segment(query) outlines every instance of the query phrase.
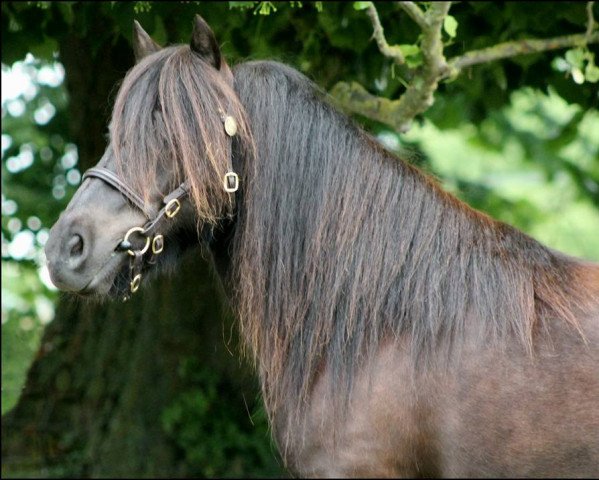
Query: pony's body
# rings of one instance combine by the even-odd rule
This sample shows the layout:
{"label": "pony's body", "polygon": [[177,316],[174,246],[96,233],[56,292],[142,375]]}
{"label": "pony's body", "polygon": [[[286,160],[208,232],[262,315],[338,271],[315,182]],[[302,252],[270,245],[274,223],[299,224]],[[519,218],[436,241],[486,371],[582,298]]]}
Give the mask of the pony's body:
{"label": "pony's body", "polygon": [[[336,414],[323,400],[334,381],[328,371],[317,382],[301,428],[279,432],[279,442],[287,447],[289,464],[303,477],[452,477],[456,478],[507,477],[595,477],[597,472],[599,418],[596,413],[599,391],[597,377],[598,356],[596,350],[584,352],[578,339],[563,329],[553,332],[560,344],[551,346],[546,342],[536,350],[533,360],[515,349],[489,351],[484,342],[475,342],[450,369],[442,366],[424,371],[412,362],[406,343],[401,342],[383,346],[367,365],[357,373],[350,407],[343,421],[337,421]],[[593,341],[599,340],[595,331]]]}
{"label": "pony's body", "polygon": [[[258,271],[261,258],[278,258],[284,269],[263,279],[268,285],[260,307],[269,321],[254,316],[254,337],[285,339],[288,350],[281,354],[273,344],[255,350],[259,365],[274,372],[263,372],[266,399],[271,399],[274,430],[282,451],[298,474],[312,476],[591,476],[599,473],[599,269],[551,251],[520,232],[492,220],[448,196],[417,171],[400,163],[379,147],[360,138],[364,134],[322,103],[313,87],[288,68],[267,62],[242,65],[236,69],[236,88],[248,113],[258,147],[257,166],[250,169],[255,178],[246,178],[245,199],[266,194],[261,211],[240,213],[241,228],[232,256],[257,290],[261,277],[246,273],[252,261]],[[299,345],[293,344],[306,321],[329,326],[329,331],[308,334]],[[250,92],[265,91],[267,85],[276,85],[276,91],[257,105]],[[252,230],[243,220],[253,214],[260,217],[260,229]],[[373,276],[362,263],[366,257],[380,269]],[[300,171],[312,168],[319,173],[313,177]],[[329,301],[343,314],[326,309]],[[327,136],[338,141],[326,144],[321,138]],[[354,281],[364,271],[364,284]],[[402,264],[412,276],[403,277]],[[243,295],[246,284],[236,286]],[[284,235],[286,224],[293,234]],[[320,343],[322,349],[306,347]]]}
{"label": "pony's body", "polygon": [[[398,159],[332,107],[314,85],[293,69],[270,61],[240,64],[231,75],[209,27],[197,16],[191,45],[161,49],[137,26],[135,51],[141,61],[126,77],[114,107],[110,146],[100,166],[118,172],[154,205],[184,179],[191,198],[175,221],[160,220],[168,252],[187,247],[180,235],[197,225],[214,258],[240,322],[244,342],[258,369],[266,408],[282,456],[291,470],[302,476],[595,476],[599,475],[599,267],[554,252],[513,228],[490,219],[446,193],[420,171]],[[121,197],[130,187],[116,180],[116,191],[97,179],[84,183],[51,233],[46,249],[51,275],[65,289],[86,293],[122,293],[123,277],[114,272],[127,266],[117,252],[137,247],[116,240],[144,218]],[[232,167],[240,173],[241,187],[234,200],[222,190],[222,175]],[[115,226],[96,224],[97,199],[101,194]],[[224,134],[220,119],[232,114],[240,124],[232,143]],[[138,273],[147,269],[141,249],[132,252]]]}

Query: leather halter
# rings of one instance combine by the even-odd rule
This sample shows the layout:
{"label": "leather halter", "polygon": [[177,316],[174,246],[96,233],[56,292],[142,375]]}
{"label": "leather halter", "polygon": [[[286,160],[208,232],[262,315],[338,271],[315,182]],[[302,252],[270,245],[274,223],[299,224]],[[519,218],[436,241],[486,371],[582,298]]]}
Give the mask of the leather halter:
{"label": "leather halter", "polygon": [[[164,236],[159,232],[168,221],[177,215],[181,207],[181,202],[187,198],[190,193],[185,181],[163,198],[163,206],[156,213],[155,208],[147,207],[143,199],[137,192],[110,170],[104,167],[95,167],[89,169],[83,174],[82,181],[90,177],[98,178],[120,192],[129,202],[140,210],[148,220],[142,227],[137,226],[130,228],[117,246],[115,251],[126,252],[130,255],[130,277],[129,292],[124,296],[123,301],[127,301],[133,293],[137,291],[141,282],[145,255],[151,250],[151,256],[146,262],[153,265],[156,261],[156,257],[164,250]],[[226,192],[232,195],[239,189],[239,177],[233,170],[232,162],[230,158],[228,169],[223,178],[223,187]],[[235,136],[237,128],[234,118],[219,111],[227,134],[230,138]],[[135,232],[145,238],[145,245],[140,249],[135,251],[129,239]]]}
{"label": "leather halter", "polygon": [[[135,293],[138,289],[141,282],[144,256],[151,250],[151,257],[146,261],[150,264],[155,263],[156,257],[164,250],[164,236],[159,232],[167,221],[175,217],[181,208],[181,202],[188,196],[189,191],[185,182],[164,197],[162,208],[157,212],[151,208],[147,208],[142,198],[128,185],[113,172],[104,167],[95,167],[86,171],[83,175],[82,180],[91,177],[100,179],[121,193],[127,200],[141,211],[148,220],[143,227],[132,227],[126,234],[115,250],[128,253],[130,257],[130,294]],[[145,244],[140,250],[134,250],[130,238],[135,232],[145,238]],[[123,300],[128,300],[130,296],[126,294]]]}
{"label": "leather halter", "polygon": [[[181,202],[187,198],[189,191],[185,181],[163,198],[163,207],[156,213],[155,208],[147,207],[142,197],[132,188],[113,172],[104,167],[95,167],[87,170],[82,177],[82,181],[87,178],[92,177],[100,179],[121,193],[129,202],[140,210],[148,220],[143,227],[132,227],[114,250],[122,252],[127,252],[130,256],[130,277],[129,292],[124,296],[123,301],[127,301],[133,293],[137,291],[141,282],[144,257],[149,251],[151,246],[151,256],[147,261],[148,265],[156,262],[156,257],[164,250],[164,236],[159,232],[166,222],[176,216],[181,207]],[[233,169],[232,158],[229,158],[228,170],[223,177],[223,189],[232,196],[239,189],[239,178]],[[219,108],[219,113],[226,134],[232,138],[237,134],[237,124],[235,119]],[[226,83],[233,88],[234,80],[231,70],[223,59],[220,70]],[[134,250],[129,238],[136,232],[145,238],[145,245],[139,250]]]}

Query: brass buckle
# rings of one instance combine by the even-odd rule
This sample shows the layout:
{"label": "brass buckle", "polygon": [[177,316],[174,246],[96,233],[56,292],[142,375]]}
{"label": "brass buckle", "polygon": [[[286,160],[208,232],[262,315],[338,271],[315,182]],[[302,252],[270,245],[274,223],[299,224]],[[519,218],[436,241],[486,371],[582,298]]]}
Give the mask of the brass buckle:
{"label": "brass buckle", "polygon": [[179,200],[175,198],[169,201],[165,207],[165,213],[167,217],[172,218],[178,213],[181,207]]}
{"label": "brass buckle", "polygon": [[[128,239],[131,234],[135,232],[139,232],[143,234],[144,230],[142,227],[133,227],[126,233],[124,238],[122,242],[128,242]],[[150,245],[150,238],[148,237],[144,237],[146,238],[146,242],[143,248],[139,253],[141,254],[145,254],[145,253],[148,249]],[[127,253],[132,256],[135,256],[136,253],[132,250],[128,248]]]}
{"label": "brass buckle", "polygon": [[132,293],[135,293],[138,289],[140,285],[142,276],[141,274],[137,274],[133,279],[130,284],[130,289]]}
{"label": "brass buckle", "polygon": [[[234,172],[233,171],[229,171],[224,175],[223,182],[224,188],[226,192],[230,193],[235,192],[238,190],[239,184],[239,179],[238,175]],[[232,185],[234,186],[229,186],[229,180],[232,179]]]}
{"label": "brass buckle", "polygon": [[162,252],[164,248],[164,239],[163,235],[159,234],[153,238],[152,243],[152,251],[154,254],[158,254]]}

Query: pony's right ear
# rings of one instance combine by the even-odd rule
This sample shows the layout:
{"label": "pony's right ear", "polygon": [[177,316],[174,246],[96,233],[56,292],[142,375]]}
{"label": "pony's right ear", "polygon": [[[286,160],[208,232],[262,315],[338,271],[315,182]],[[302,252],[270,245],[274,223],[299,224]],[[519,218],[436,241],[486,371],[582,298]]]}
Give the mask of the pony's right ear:
{"label": "pony's right ear", "polygon": [[145,57],[150,54],[160,50],[161,48],[147,33],[136,20],[134,20],[133,43],[133,48],[136,62],[138,62]]}

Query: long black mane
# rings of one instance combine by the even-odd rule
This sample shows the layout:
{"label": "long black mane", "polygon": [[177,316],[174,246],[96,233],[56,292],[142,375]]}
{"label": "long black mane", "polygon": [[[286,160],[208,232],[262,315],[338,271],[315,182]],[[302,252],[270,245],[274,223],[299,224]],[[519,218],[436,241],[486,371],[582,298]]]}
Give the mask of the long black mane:
{"label": "long black mane", "polygon": [[466,330],[475,328],[492,344],[513,336],[530,351],[535,331],[542,327],[542,318],[559,317],[575,325],[572,301],[582,294],[562,285],[575,284],[570,260],[547,249],[528,236],[473,209],[441,190],[434,181],[380,146],[378,142],[330,105],[322,92],[299,72],[275,62],[248,62],[235,68],[235,88],[245,109],[257,150],[256,164],[244,166],[244,207],[240,214],[233,259],[242,332],[261,373],[266,404],[271,414],[285,404],[299,412],[324,362],[333,370],[341,397],[347,393],[356,367],[386,339],[408,338],[412,353],[423,362],[458,348]]}
{"label": "long black mane", "polygon": [[587,293],[577,290],[575,262],[546,248],[529,237],[478,212],[441,190],[432,179],[391,153],[331,105],[325,94],[296,70],[275,62],[247,62],[234,68],[234,87],[186,46],[168,47],[138,63],[126,78],[116,100],[111,129],[117,165],[137,185],[156,185],[166,159],[175,163],[175,178],[188,181],[199,220],[214,224],[228,208],[229,198],[220,186],[231,157],[230,142],[222,127],[221,112],[233,115],[240,125],[237,137],[243,157],[235,160],[242,165],[242,196],[231,256],[235,302],[245,343],[259,370],[268,413],[273,414],[283,405],[299,415],[316,377],[326,363],[335,377],[339,398],[347,398],[355,369],[384,342],[408,338],[413,357],[425,362],[446,356],[460,347],[466,332],[476,331],[491,344],[513,337],[530,352],[534,335],[548,318],[560,318],[575,326],[574,307]]}

